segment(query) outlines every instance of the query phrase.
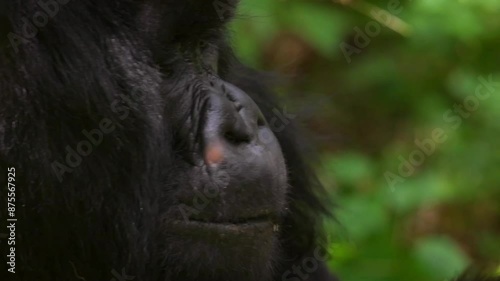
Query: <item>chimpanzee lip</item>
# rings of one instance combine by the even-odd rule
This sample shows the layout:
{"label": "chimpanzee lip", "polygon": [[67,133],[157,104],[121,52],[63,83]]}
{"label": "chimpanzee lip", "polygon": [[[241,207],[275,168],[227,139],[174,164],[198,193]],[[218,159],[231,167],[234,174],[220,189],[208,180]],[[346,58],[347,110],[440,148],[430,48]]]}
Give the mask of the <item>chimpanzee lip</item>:
{"label": "chimpanzee lip", "polygon": [[277,221],[277,216],[270,210],[261,210],[259,211],[255,211],[249,212],[245,215],[241,214],[241,216],[233,218],[229,218],[221,217],[216,218],[199,216],[191,216],[183,222],[190,223],[207,224],[230,225],[235,225],[254,224],[270,222]]}
{"label": "chimpanzee lip", "polygon": [[169,229],[173,232],[184,236],[185,235],[197,237],[204,240],[217,240],[223,237],[229,238],[230,237],[240,237],[240,238],[267,233],[270,235],[278,230],[277,224],[271,215],[266,213],[267,214],[257,215],[252,217],[248,217],[225,220],[210,220],[194,218],[190,218],[187,220],[176,220],[171,223]]}
{"label": "chimpanzee lip", "polygon": [[243,218],[239,218],[228,220],[207,220],[194,218],[190,218],[186,223],[191,223],[189,222],[200,224],[204,224],[211,225],[209,224],[228,225],[245,225],[265,223],[273,221],[271,216],[266,214],[267,215],[262,215],[253,217]]}
{"label": "chimpanzee lip", "polygon": [[193,221],[181,221],[172,225],[170,229],[171,232],[181,236],[203,241],[210,241],[214,243],[220,243],[224,242],[229,243],[235,243],[235,247],[238,245],[237,241],[248,241],[258,239],[267,240],[275,234],[279,228],[270,220],[257,220],[241,223],[221,223]]}

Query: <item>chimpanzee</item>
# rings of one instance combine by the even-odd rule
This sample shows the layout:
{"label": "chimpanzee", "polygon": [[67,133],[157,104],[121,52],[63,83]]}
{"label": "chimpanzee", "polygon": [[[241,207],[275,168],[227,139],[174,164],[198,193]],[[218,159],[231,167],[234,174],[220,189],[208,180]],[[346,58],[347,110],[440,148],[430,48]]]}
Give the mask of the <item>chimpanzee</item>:
{"label": "chimpanzee", "polygon": [[[1,252],[6,253],[7,267],[0,272],[0,280],[163,281],[332,281],[337,279],[327,271],[325,262],[329,255],[319,242],[323,240],[322,219],[328,215],[324,193],[302,155],[302,142],[298,139],[291,115],[278,106],[269,88],[266,76],[242,65],[235,57],[230,46],[227,25],[234,16],[238,0],[2,0],[0,4],[0,162],[2,194],[1,222],[8,225],[0,231]],[[499,280],[471,277],[464,275],[463,280]]]}
{"label": "chimpanzee", "polygon": [[336,280],[325,268],[327,253],[318,241],[322,240],[322,218],[326,213],[323,193],[301,154],[302,146],[296,135],[291,115],[277,105],[269,88],[267,76],[245,67],[236,59],[230,46],[228,24],[235,14],[237,0],[3,0],[0,22],[0,163],[6,208],[0,208],[2,223],[9,219],[6,237],[1,237],[2,253],[7,253],[7,269],[0,274],[17,281],[74,280],[207,281]]}

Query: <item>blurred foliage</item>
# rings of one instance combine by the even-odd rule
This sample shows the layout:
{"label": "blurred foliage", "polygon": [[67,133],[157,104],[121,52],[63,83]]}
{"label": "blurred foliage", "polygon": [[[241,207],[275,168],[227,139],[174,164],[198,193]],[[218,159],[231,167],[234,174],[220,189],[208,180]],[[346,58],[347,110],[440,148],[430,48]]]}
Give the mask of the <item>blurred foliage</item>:
{"label": "blurred foliage", "polygon": [[344,281],[382,281],[443,280],[455,275],[471,264],[500,269],[500,0],[399,0],[371,1],[341,0],[243,0],[238,17],[233,26],[233,41],[239,57],[251,66],[280,74],[286,80],[277,89],[286,102],[286,109],[297,114],[296,120],[312,131],[311,140],[319,149],[322,164],[317,167],[319,178],[335,197],[338,222],[329,222],[330,248],[333,254],[331,266]]}

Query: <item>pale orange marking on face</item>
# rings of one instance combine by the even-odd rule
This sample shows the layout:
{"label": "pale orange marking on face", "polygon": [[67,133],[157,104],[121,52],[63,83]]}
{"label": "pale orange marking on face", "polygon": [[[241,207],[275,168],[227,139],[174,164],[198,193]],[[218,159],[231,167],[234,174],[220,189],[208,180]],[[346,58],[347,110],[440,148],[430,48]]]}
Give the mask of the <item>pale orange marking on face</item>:
{"label": "pale orange marking on face", "polygon": [[205,162],[209,165],[213,165],[220,164],[222,161],[224,157],[223,145],[219,142],[214,142],[210,144],[206,147],[205,154]]}

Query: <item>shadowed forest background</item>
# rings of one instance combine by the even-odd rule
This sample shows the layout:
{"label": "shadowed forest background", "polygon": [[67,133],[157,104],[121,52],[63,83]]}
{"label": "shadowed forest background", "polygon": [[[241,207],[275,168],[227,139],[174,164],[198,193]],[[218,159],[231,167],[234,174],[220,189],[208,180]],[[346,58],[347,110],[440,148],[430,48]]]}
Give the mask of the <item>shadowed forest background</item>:
{"label": "shadowed forest background", "polygon": [[278,91],[287,106],[279,109],[278,119],[285,127],[290,118],[307,128],[306,136],[317,151],[321,161],[316,170],[320,179],[336,202],[335,211],[338,222],[328,222],[329,248],[332,255],[330,265],[343,281],[392,281],[445,280],[472,264],[500,272],[500,0],[484,0],[331,1],[323,0],[243,0],[238,18],[233,25],[233,41],[239,57],[246,63],[260,69],[276,73],[281,77]]}

